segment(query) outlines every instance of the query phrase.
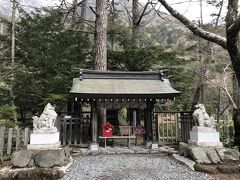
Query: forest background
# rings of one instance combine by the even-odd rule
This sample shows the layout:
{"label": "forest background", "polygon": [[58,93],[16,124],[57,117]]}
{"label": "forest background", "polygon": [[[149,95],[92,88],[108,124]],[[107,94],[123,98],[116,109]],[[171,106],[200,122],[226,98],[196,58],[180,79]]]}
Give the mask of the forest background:
{"label": "forest background", "polygon": [[[8,16],[1,12],[0,53],[0,120],[10,122],[15,125],[27,122],[33,115],[40,114],[45,104],[49,102],[55,105],[58,111],[67,111],[69,106],[69,98],[68,94],[74,77],[78,77],[80,68],[94,69],[96,60],[94,35],[96,35],[96,4],[94,0],[84,0],[62,1],[56,6],[44,8],[39,8],[28,5],[24,5],[17,1],[13,0],[11,6],[12,15]],[[107,70],[136,71],[166,69],[165,77],[169,78],[174,88],[183,93],[173,101],[167,101],[156,106],[157,111],[192,111],[195,104],[204,103],[208,112],[219,121],[223,120],[232,124],[233,105],[229,97],[234,97],[238,90],[232,83],[236,80],[227,51],[217,45],[196,36],[181,23],[170,15],[163,11],[158,1],[148,1],[144,4],[137,1],[119,0],[112,0],[107,3]],[[222,10],[225,5],[222,0],[205,1],[218,12],[213,14],[206,25],[201,18],[193,22],[204,29],[224,36],[225,21]],[[199,5],[200,18],[202,8],[200,0]]]}

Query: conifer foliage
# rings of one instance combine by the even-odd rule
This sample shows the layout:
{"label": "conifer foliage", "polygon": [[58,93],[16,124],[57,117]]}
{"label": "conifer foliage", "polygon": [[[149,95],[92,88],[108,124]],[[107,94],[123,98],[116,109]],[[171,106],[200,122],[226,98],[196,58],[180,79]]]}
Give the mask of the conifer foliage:
{"label": "conifer foliage", "polygon": [[[16,106],[18,107],[18,111],[22,116],[23,119],[29,112],[31,113],[42,109],[42,106],[48,102],[55,104],[58,110],[66,110],[66,105],[68,93],[70,89],[73,77],[77,76],[79,72],[79,68],[89,68],[87,60],[90,58],[90,43],[88,37],[78,32],[74,32],[64,26],[64,13],[58,10],[45,10],[29,14],[25,13],[21,15],[21,20],[17,23],[16,36],[16,57],[15,78],[13,90],[16,97]],[[9,52],[8,45],[10,36],[7,34],[1,37],[4,44],[2,48],[5,48],[1,56],[1,60],[6,62]],[[7,94],[5,90],[7,85],[6,83],[5,86],[1,86],[1,94],[5,93],[6,98]],[[7,71],[8,66],[5,66],[5,71]]]}

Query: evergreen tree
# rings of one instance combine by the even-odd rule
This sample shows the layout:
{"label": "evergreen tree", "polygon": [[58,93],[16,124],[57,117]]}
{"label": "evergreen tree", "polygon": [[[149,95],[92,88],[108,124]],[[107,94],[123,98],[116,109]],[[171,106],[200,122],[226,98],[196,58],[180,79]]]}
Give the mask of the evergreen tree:
{"label": "evergreen tree", "polygon": [[[68,93],[72,83],[72,78],[77,76],[80,68],[89,68],[89,64],[88,59],[90,59],[90,43],[87,36],[83,36],[81,33],[72,31],[65,28],[63,21],[64,16],[63,12],[56,10],[44,10],[44,15],[41,11],[29,14],[25,13],[21,18],[17,25],[16,42],[16,56],[15,58],[18,65],[17,71],[15,71],[15,80],[13,89],[16,95],[16,104],[23,118],[27,113],[37,111],[37,110],[41,111],[43,106],[48,102],[57,105],[57,110],[66,110],[68,98]],[[10,52],[6,50],[4,58],[6,54]]]}

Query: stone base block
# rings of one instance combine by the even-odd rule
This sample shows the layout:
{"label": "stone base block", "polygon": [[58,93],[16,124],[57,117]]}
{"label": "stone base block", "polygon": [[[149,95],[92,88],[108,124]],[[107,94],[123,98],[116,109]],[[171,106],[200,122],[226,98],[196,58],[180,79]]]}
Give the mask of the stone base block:
{"label": "stone base block", "polygon": [[91,143],[89,148],[90,148],[91,151],[98,151],[99,147],[99,144],[93,143]]}
{"label": "stone base block", "polygon": [[203,146],[217,146],[222,147],[223,145],[220,141],[219,132],[204,132],[190,131],[190,140],[187,142],[190,144],[198,145]]}
{"label": "stone base block", "polygon": [[42,150],[55,149],[59,149],[61,145],[61,144],[60,140],[59,142],[52,144],[28,144],[27,147],[28,150]]}
{"label": "stone base block", "polygon": [[147,142],[147,141],[144,143],[146,147],[150,147],[152,144],[152,142]]}
{"label": "stone base block", "polygon": [[221,142],[197,142],[189,140],[188,143],[189,144],[191,145],[202,146],[217,147],[223,147],[223,143]]}
{"label": "stone base block", "polygon": [[[59,167],[64,166],[70,161],[72,160],[70,154],[70,150],[68,146],[64,146],[62,147],[57,149],[37,150],[31,150],[33,149],[15,151],[12,155],[11,162],[14,168],[15,167],[21,167],[19,168],[32,167],[51,168],[57,166]],[[39,178],[35,176],[35,178],[26,178],[29,179],[41,179],[41,177],[39,177]],[[56,179],[54,178],[46,178],[49,176],[44,176],[45,178],[43,179]],[[37,145],[30,145],[30,148],[35,146]],[[19,179],[19,178],[9,178],[12,179]],[[21,171],[24,169],[18,169]],[[24,179],[25,178],[21,178],[20,179]]]}
{"label": "stone base block", "polygon": [[30,138],[30,144],[33,145],[51,145],[55,144],[59,142],[59,132],[44,132],[38,133],[34,132],[36,133],[31,133]]}
{"label": "stone base block", "polygon": [[158,144],[156,143],[152,143],[151,145],[151,149],[158,149]]}
{"label": "stone base block", "polygon": [[178,160],[187,165],[190,169],[194,170],[194,168],[195,162],[191,160],[186,158],[186,157],[181,156],[178,154],[173,154],[173,157]]}
{"label": "stone base block", "polygon": [[182,156],[188,157],[193,160],[197,163],[204,164],[218,164],[222,162],[223,161],[229,162],[230,161],[239,161],[240,154],[238,150],[234,149],[232,149],[216,146],[202,146],[190,144],[188,144],[180,142],[179,147],[179,155],[184,155]]}

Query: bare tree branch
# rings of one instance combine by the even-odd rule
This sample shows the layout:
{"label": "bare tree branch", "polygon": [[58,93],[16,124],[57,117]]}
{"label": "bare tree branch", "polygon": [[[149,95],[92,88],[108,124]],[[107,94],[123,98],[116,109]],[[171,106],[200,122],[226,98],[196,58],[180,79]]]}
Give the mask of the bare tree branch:
{"label": "bare tree branch", "polygon": [[90,10],[97,16],[99,16],[99,15],[94,9],[92,6],[89,6]]}
{"label": "bare tree branch", "polygon": [[[146,14],[145,13],[149,4],[150,4],[150,1],[148,1],[145,5],[140,16],[139,17],[138,22],[137,20],[137,24],[140,24],[142,20],[142,19]],[[148,13],[149,14],[151,11]]]}
{"label": "bare tree branch", "polygon": [[237,109],[237,106],[229,92],[227,86],[228,73],[227,72],[228,67],[232,64],[231,63],[227,65],[224,69],[225,77],[224,75],[223,82],[223,87],[225,88],[223,88],[227,95],[230,101],[233,106],[234,109]]}
{"label": "bare tree branch", "polygon": [[191,31],[195,34],[204,39],[215,43],[219,45],[225,49],[227,49],[227,42],[226,38],[216,34],[206,31],[199,27],[195,24],[189,20],[184,16],[171,7],[165,0],[158,0],[168,11],[170,14],[176,18],[181,22]]}
{"label": "bare tree branch", "polygon": [[130,25],[132,25],[132,18],[131,14],[128,9],[125,2],[124,4],[120,2],[118,3],[126,10],[129,22]]}
{"label": "bare tree branch", "polygon": [[163,18],[160,11],[161,5],[160,3],[160,5],[156,10],[156,6],[158,5],[152,6],[154,5],[151,5],[153,9],[154,8],[155,13],[162,19],[165,20],[164,16]]}
{"label": "bare tree branch", "polygon": [[221,115],[228,109],[228,108],[230,104],[228,103],[226,107],[222,110],[223,111],[218,114]]}
{"label": "bare tree branch", "polygon": [[215,27],[218,25],[220,17],[222,12],[223,4],[223,0],[220,2],[220,7],[219,12],[217,16],[216,22],[215,23]]}
{"label": "bare tree branch", "polygon": [[150,42],[146,47],[147,48],[151,45],[156,38],[163,30],[164,29],[160,29],[154,36]]}

